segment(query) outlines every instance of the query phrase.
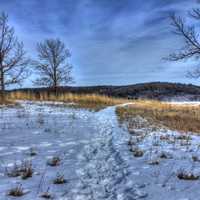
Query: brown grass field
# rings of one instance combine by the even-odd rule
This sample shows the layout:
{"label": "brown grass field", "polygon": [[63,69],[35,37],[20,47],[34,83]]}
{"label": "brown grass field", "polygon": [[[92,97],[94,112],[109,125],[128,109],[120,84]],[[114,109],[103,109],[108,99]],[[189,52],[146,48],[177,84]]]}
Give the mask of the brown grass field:
{"label": "brown grass field", "polygon": [[36,92],[38,93],[30,92],[26,92],[16,91],[18,92],[13,92],[7,93],[6,98],[10,101],[19,100],[23,100],[42,101],[56,101],[68,103],[75,103],[75,107],[89,108],[94,109],[98,109],[114,105],[121,104],[125,102],[128,102],[128,100],[124,99],[110,97],[101,95],[93,94],[81,94],[63,93],[59,93],[56,95],[52,92]]}
{"label": "brown grass field", "polygon": [[5,106],[3,105],[10,106],[17,104],[15,102],[15,101],[10,99],[6,96],[5,98],[0,97],[0,106]]}
{"label": "brown grass field", "polygon": [[200,106],[196,105],[178,105],[172,104],[156,101],[135,101],[135,103],[131,105],[129,105],[125,107],[118,107],[116,111],[116,112],[118,116],[121,121],[127,121],[134,117],[139,116],[140,116],[148,120],[149,123],[159,126],[163,126],[168,128],[172,130],[176,130],[185,132],[189,132],[200,133]]}

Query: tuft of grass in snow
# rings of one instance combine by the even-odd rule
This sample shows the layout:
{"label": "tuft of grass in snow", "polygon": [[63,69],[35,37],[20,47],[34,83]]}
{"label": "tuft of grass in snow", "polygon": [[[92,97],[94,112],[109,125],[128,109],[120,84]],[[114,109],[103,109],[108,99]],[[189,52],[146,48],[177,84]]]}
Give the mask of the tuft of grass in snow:
{"label": "tuft of grass in snow", "polygon": [[64,175],[61,174],[57,174],[56,178],[53,180],[53,183],[56,184],[62,184],[66,183],[66,178],[65,180]]}
{"label": "tuft of grass in snow", "polygon": [[16,177],[21,176],[22,179],[27,179],[31,177],[32,177],[33,173],[32,163],[28,161],[24,161],[18,165],[15,163],[13,167],[10,170],[6,169],[6,172],[7,176],[12,177]]}
{"label": "tuft of grass in snow", "polygon": [[46,192],[44,193],[39,197],[46,199],[53,199],[52,195],[49,193]]}
{"label": "tuft of grass in snow", "polygon": [[19,185],[13,188],[12,188],[8,191],[8,195],[11,196],[16,197],[20,197],[24,195],[25,193],[24,192],[21,184],[19,184]]}
{"label": "tuft of grass in snow", "polygon": [[[146,119],[149,123],[155,125],[159,127],[162,126],[166,127],[172,130],[176,130],[186,132],[192,132],[196,133],[200,132],[200,106],[198,105],[182,105],[170,104],[165,102],[155,101],[145,101],[139,100],[134,102],[134,104],[123,107],[121,107],[121,106],[117,108],[116,112],[119,118],[120,122],[126,121],[127,122],[131,121],[134,118],[139,116]],[[182,139],[186,139],[184,138],[179,138]]]}
{"label": "tuft of grass in snow", "polygon": [[28,154],[32,157],[37,155],[37,151],[32,147],[29,149],[29,153]]}
{"label": "tuft of grass in snow", "polygon": [[177,177],[181,180],[198,180],[200,176],[193,173],[194,172],[189,172],[182,170],[181,170],[177,173]]}
{"label": "tuft of grass in snow", "polygon": [[192,159],[194,162],[199,162],[199,160],[198,156],[194,155],[193,154]]}
{"label": "tuft of grass in snow", "polygon": [[47,161],[47,165],[52,166],[52,167],[59,166],[61,161],[60,157],[56,156],[54,157],[53,157]]}
{"label": "tuft of grass in snow", "polygon": [[49,191],[50,188],[48,187],[47,191],[41,194],[40,197],[46,199],[53,199],[53,196]]}
{"label": "tuft of grass in snow", "polygon": [[160,160],[158,159],[154,159],[156,160],[152,160],[148,161],[148,164],[151,165],[159,165],[160,164]]}
{"label": "tuft of grass in snow", "polygon": [[143,150],[138,148],[139,147],[135,147],[131,149],[130,149],[133,153],[134,157],[142,157],[144,155],[144,151]]}
{"label": "tuft of grass in snow", "polygon": [[26,166],[25,167],[22,172],[21,174],[21,178],[25,180],[26,179],[31,178],[33,174],[33,169],[31,164],[30,164]]}

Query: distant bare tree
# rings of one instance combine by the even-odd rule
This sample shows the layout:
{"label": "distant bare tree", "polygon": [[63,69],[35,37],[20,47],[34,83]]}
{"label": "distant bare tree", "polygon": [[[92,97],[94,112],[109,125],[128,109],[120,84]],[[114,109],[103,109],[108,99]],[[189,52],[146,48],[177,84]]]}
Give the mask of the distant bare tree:
{"label": "distant bare tree", "polygon": [[24,50],[23,43],[19,42],[14,32],[14,28],[9,26],[8,21],[8,15],[4,13],[1,13],[0,16],[0,98],[4,99],[4,95],[6,86],[8,86],[12,84],[21,84],[23,80],[27,77],[27,68],[26,68],[29,61],[25,56],[25,52]]}
{"label": "distant bare tree", "polygon": [[64,43],[58,39],[48,39],[38,44],[37,43],[38,59],[40,61],[35,61],[34,64],[35,67],[39,77],[36,79],[35,83],[36,85],[52,87],[56,91],[58,87],[65,84],[72,83],[73,81],[72,74],[71,76],[72,67],[67,61],[67,60],[70,56],[69,50],[66,48]]}
{"label": "distant bare tree", "polygon": [[[198,60],[200,57],[200,45],[199,28],[194,25],[188,25],[184,19],[179,16],[173,15],[171,17],[171,23],[174,28],[174,33],[180,36],[183,40],[183,44],[182,48],[178,51],[169,55],[168,60],[173,61],[178,61],[186,59],[194,58]],[[199,20],[200,22],[200,9],[194,9],[188,13],[190,18],[194,20]],[[195,69],[188,72],[188,77],[195,78],[199,78],[200,76],[200,67]]]}

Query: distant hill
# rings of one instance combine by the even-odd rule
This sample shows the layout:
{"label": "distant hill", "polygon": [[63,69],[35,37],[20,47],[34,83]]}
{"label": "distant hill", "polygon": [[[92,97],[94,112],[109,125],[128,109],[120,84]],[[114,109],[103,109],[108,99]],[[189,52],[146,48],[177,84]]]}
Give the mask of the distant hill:
{"label": "distant hill", "polygon": [[[151,83],[145,83],[123,86],[92,86],[84,87],[59,87],[58,90],[60,92],[69,92],[73,93],[86,94],[95,93],[100,94],[117,97],[121,97],[133,99],[139,99],[137,98],[148,99],[169,100],[173,99],[178,100],[200,100],[200,87],[190,84],[173,83],[161,82],[153,82]],[[17,89],[20,91],[30,91],[34,92],[47,91],[51,92],[53,90],[50,88],[25,88],[23,89]]]}

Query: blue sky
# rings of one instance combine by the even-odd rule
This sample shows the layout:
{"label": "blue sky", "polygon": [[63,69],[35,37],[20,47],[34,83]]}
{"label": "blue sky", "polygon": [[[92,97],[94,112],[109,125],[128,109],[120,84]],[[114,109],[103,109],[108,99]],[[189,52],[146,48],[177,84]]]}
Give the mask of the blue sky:
{"label": "blue sky", "polygon": [[[107,84],[118,85],[152,81],[165,81],[191,83],[198,83],[198,81],[189,79],[185,77],[185,72],[197,63],[190,61],[177,63],[165,62],[161,59],[171,52],[181,47],[181,39],[173,35],[168,16],[174,12],[184,16],[189,9],[198,7],[199,1],[195,0],[102,0],[0,0],[0,6],[1,10],[7,12],[9,16],[10,24],[15,27],[16,34],[20,40],[24,41],[26,49],[29,55],[34,58],[36,54],[35,49],[36,43],[46,38],[58,38],[62,39],[70,50],[72,54],[70,61],[74,67],[73,74],[76,81],[76,85],[98,85]],[[31,86],[31,80],[26,80],[26,86]],[[35,79],[33,74],[30,79]]]}

